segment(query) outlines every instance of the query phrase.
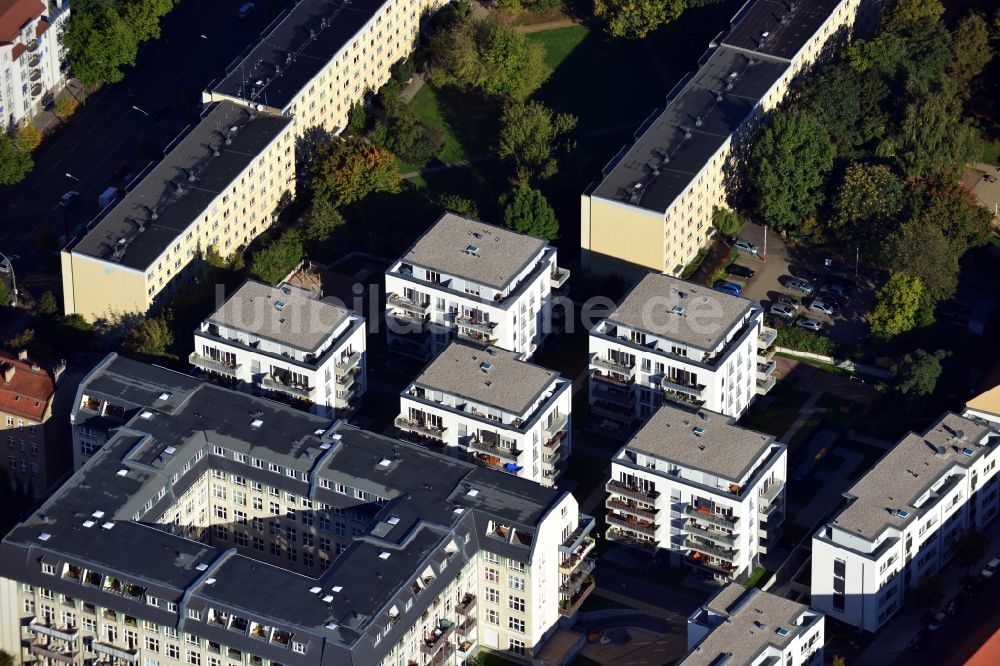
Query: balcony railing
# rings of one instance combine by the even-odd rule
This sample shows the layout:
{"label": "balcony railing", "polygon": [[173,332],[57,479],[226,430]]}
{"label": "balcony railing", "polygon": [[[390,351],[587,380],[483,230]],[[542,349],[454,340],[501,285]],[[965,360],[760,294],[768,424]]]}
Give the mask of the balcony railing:
{"label": "balcony railing", "polygon": [[659,491],[652,490],[646,491],[635,486],[631,486],[616,480],[609,480],[606,484],[606,490],[610,493],[618,494],[633,499],[646,502],[655,501],[660,495]]}
{"label": "balcony railing", "polygon": [[757,395],[763,395],[767,393],[772,389],[776,382],[775,378],[772,374],[764,379],[756,379],[756,391]]}
{"label": "balcony railing", "polygon": [[655,536],[657,525],[648,521],[640,520],[630,516],[621,516],[613,512],[609,511],[606,516],[606,520],[608,524],[616,525],[628,530],[649,536]]}
{"label": "balcony railing", "polygon": [[590,534],[596,524],[596,520],[591,516],[581,513],[579,515],[577,528],[560,544],[559,549],[561,553],[570,554],[577,550],[586,537]]}
{"label": "balcony railing", "polygon": [[315,391],[315,387],[311,387],[286,383],[278,379],[272,375],[265,375],[261,381],[261,385],[266,389],[286,394],[294,397],[308,400],[312,400],[312,395]]}
{"label": "balcony railing", "polygon": [[486,345],[490,345],[496,343],[498,338],[494,335],[471,330],[460,326],[456,335],[461,339],[473,342],[477,344]]}
{"label": "balcony railing", "polygon": [[477,597],[473,594],[470,593],[465,595],[461,602],[456,607],[456,612],[461,615],[466,615],[476,608]]}
{"label": "balcony railing", "polygon": [[452,657],[455,653],[456,649],[454,645],[450,643],[448,643],[440,649],[440,650],[429,662],[432,666],[436,666],[439,664],[443,664],[450,663]]}
{"label": "balcony railing", "polygon": [[469,449],[498,457],[513,462],[517,461],[522,451],[516,448],[512,449],[487,442],[481,438],[473,437],[468,444]]}
{"label": "balcony railing", "polygon": [[29,652],[33,654],[57,661],[70,664],[74,664],[79,651],[73,650],[60,650],[51,645],[32,642],[29,647]]}
{"label": "balcony railing", "polygon": [[631,408],[602,400],[597,400],[589,407],[592,414],[615,420],[620,422],[629,423],[635,420],[635,415],[634,408]]}
{"label": "balcony railing", "polygon": [[335,372],[339,376],[346,376],[350,375],[352,370],[357,367],[361,357],[361,352],[354,352],[340,360],[336,366]]}
{"label": "balcony railing", "polygon": [[777,336],[777,330],[773,328],[765,326],[761,326],[761,331],[758,336],[758,348],[768,348],[775,343]]}
{"label": "balcony railing", "polygon": [[573,594],[581,588],[589,576],[595,569],[595,561],[590,558],[584,558],[580,564],[560,586],[560,592],[567,594]]}
{"label": "balcony railing", "polygon": [[657,508],[643,508],[633,503],[625,502],[610,496],[606,501],[606,508],[644,518],[651,520],[655,520],[658,512]]}
{"label": "balcony railing", "polygon": [[721,532],[700,527],[697,524],[689,522],[684,525],[683,533],[700,538],[706,539],[732,547],[736,545],[738,537],[733,534],[728,534]]}
{"label": "balcony railing", "polygon": [[595,587],[595,580],[591,577],[586,577],[579,590],[570,596],[560,600],[560,615],[568,617],[574,615],[582,603],[591,593]]}
{"label": "balcony railing", "polygon": [[710,561],[699,553],[691,555],[685,555],[683,559],[685,562],[694,566],[706,569],[716,574],[721,574],[730,578],[733,574],[736,567]]}
{"label": "balcony railing", "polygon": [[634,408],[636,397],[632,391],[622,390],[617,387],[611,390],[607,390],[596,386],[592,391],[591,397],[596,402],[602,402],[609,403],[616,406],[626,407],[630,410]]}
{"label": "balcony railing", "polygon": [[685,539],[683,543],[685,547],[693,551],[712,556],[731,562],[735,561],[738,556],[738,549],[722,548],[692,539]]}
{"label": "balcony railing", "polygon": [[663,398],[669,401],[693,405],[693,406],[700,407],[705,404],[705,400],[699,398],[687,392],[664,388],[663,393]]}
{"label": "balcony railing", "polygon": [[391,293],[388,298],[389,303],[392,307],[421,316],[426,315],[430,307],[430,301],[419,303],[411,300],[395,293]]}
{"label": "balcony railing", "polygon": [[757,379],[764,379],[770,376],[776,368],[776,362],[772,360],[764,362],[757,361],[756,365],[756,373]]}
{"label": "balcony railing", "polygon": [[498,322],[493,322],[466,316],[459,316],[455,318],[459,326],[478,332],[486,334],[491,337],[494,329],[496,328]]}
{"label": "balcony railing", "polygon": [[635,367],[634,363],[630,365],[624,364],[602,356],[596,355],[591,359],[591,364],[599,368],[624,375],[628,378],[633,378],[635,373]]}
{"label": "balcony railing", "polygon": [[700,397],[707,386],[697,384],[683,383],[666,378],[661,381],[662,388],[666,390],[681,392],[696,397]]}
{"label": "balcony railing", "polygon": [[710,524],[730,529],[734,527],[739,521],[738,517],[732,516],[727,516],[709,511],[707,508],[696,508],[689,505],[684,507],[683,513],[685,515]]}
{"label": "balcony railing", "polygon": [[547,438],[551,439],[562,430],[563,430],[567,422],[567,414],[560,413],[555,416],[550,424],[544,428],[543,432]]}
{"label": "balcony railing", "polygon": [[552,289],[559,289],[563,287],[570,277],[570,271],[566,269],[558,267],[553,267],[553,269],[550,273],[550,285]]}
{"label": "balcony railing", "polygon": [[400,416],[395,419],[394,425],[401,430],[415,433],[443,441],[445,427],[434,426],[425,422],[417,421]]}
{"label": "balcony railing", "polygon": [[189,355],[189,363],[205,370],[225,375],[231,377],[237,377],[241,369],[241,364],[233,365],[218,361],[206,356],[194,352]]}
{"label": "balcony railing", "polygon": [[50,624],[46,624],[35,621],[29,624],[29,629],[34,632],[46,635],[55,638],[67,641],[75,640],[79,634],[79,628],[75,627],[62,626],[58,626]]}
{"label": "balcony railing", "polygon": [[107,643],[97,641],[93,641],[90,648],[95,652],[108,655],[115,658],[134,663],[138,660],[138,651],[134,649],[129,649],[123,648]]}
{"label": "balcony railing", "polygon": [[650,552],[656,552],[658,548],[656,542],[652,540],[640,539],[635,536],[627,534],[621,529],[612,526],[607,528],[605,534],[605,538],[609,541],[619,543],[637,549]]}
{"label": "balcony railing", "polygon": [[433,655],[445,645],[446,645],[449,638],[455,631],[455,625],[452,621],[442,619],[436,627],[432,630],[430,634],[425,636],[421,646],[421,652],[426,655]]}
{"label": "balcony railing", "polygon": [[780,480],[776,480],[770,484],[759,500],[762,504],[770,504],[780,495],[782,490],[784,487],[784,482]]}
{"label": "balcony railing", "polygon": [[561,573],[572,573],[593,549],[596,544],[596,540],[590,536],[586,536],[580,544],[559,567]]}
{"label": "balcony railing", "polygon": [[591,375],[592,380],[604,384],[620,388],[631,389],[634,383],[634,378],[622,379],[616,376],[596,370]]}

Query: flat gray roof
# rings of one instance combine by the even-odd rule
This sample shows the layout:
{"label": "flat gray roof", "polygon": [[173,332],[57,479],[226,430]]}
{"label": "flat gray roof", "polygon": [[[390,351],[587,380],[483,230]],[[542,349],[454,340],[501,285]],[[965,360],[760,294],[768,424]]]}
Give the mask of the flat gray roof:
{"label": "flat gray roof", "polygon": [[[695,413],[666,403],[661,405],[626,445],[626,449],[648,454],[684,467],[701,470],[732,481],[737,482],[764,457],[774,441],[774,437],[735,425],[736,418],[702,409]],[[701,434],[696,434],[696,429],[701,429]]]}
{"label": "flat gray roof", "polygon": [[711,158],[747,118],[764,95],[782,76],[789,66],[788,62],[724,46],[715,49],[696,72],[692,73],[672,91],[665,109],[654,119],[643,125],[636,134],[635,142],[621,151],[604,170],[603,177],[591,195],[653,211],[663,213],[690,184]]}
{"label": "flat gray roof", "polygon": [[115,262],[143,272],[167,250],[219,195],[228,188],[239,174],[261,155],[264,149],[290,125],[292,119],[271,115],[263,115],[233,102],[226,101],[210,106],[197,124],[185,130],[186,134],[163,157],[73,248],[73,252]]}
{"label": "flat gray roof", "polygon": [[520,354],[494,347],[483,349],[453,342],[429,363],[414,381],[414,385],[431,390],[439,391],[494,407],[513,414],[524,414],[531,406],[559,377],[559,373],[519,359]]}
{"label": "flat gray roof", "polygon": [[724,44],[786,59],[793,58],[831,15],[842,0],[751,0],[734,16],[729,33],[723,40]]}
{"label": "flat gray roof", "polygon": [[[607,318],[607,321],[706,351],[713,351],[754,307],[750,300],[718,291],[708,287],[663,274],[649,273],[637,284]],[[683,308],[683,315],[673,312],[674,307]]]}
{"label": "flat gray roof", "polygon": [[308,290],[288,285],[273,287],[254,280],[246,280],[207,321],[229,328],[250,333],[307,352],[314,351],[344,322],[352,315],[350,311],[318,299]]}
{"label": "flat gray roof", "polygon": [[[400,259],[405,262],[502,290],[535,259],[547,244],[545,241],[500,227],[465,218],[452,213],[445,213]],[[474,254],[470,247],[477,248]]]}
{"label": "flat gray roof", "polygon": [[[720,663],[719,658],[728,657],[724,663],[739,666],[751,664],[758,655],[770,645],[782,651],[804,630],[794,623],[809,608],[804,605],[754,588],[748,589],[738,583],[730,583],[702,608],[721,616],[720,620],[680,663],[684,666],[712,666]],[[787,635],[781,637],[777,632],[782,628],[788,631]]]}
{"label": "flat gray roof", "polygon": [[[923,434],[908,433],[868,472],[844,495],[855,498],[830,524],[873,541],[888,525],[901,528],[910,520],[916,518],[919,510],[913,505],[929,488],[939,482],[954,467],[968,467],[987,450],[978,443],[991,432],[995,435],[994,440],[1000,436],[988,426],[953,413],[946,413]],[[898,510],[908,511],[906,519],[897,514]],[[972,455],[961,453],[968,448]]]}

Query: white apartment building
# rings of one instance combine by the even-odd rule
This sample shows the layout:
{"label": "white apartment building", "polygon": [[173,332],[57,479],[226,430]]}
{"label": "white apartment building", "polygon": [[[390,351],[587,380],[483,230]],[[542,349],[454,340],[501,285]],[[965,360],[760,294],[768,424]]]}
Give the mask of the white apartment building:
{"label": "white apartment building", "polygon": [[386,272],[386,316],[390,351],[422,359],[437,354],[455,338],[485,346],[494,346],[520,353],[529,359],[542,344],[544,336],[551,330],[551,302],[553,291],[562,288],[570,272],[557,266],[557,251],[545,241],[446,212]]}
{"label": "white apartment building", "polygon": [[350,0],[299,0],[288,12],[279,17],[245,56],[228,66],[224,77],[202,95],[206,102],[228,100],[295,119],[295,133],[300,137],[308,128],[319,127],[331,133],[338,133],[346,127],[350,109],[389,80],[392,65],[410,55],[418,40],[420,23],[423,18],[446,4],[447,0]]}
{"label": "white apartment building", "polygon": [[721,581],[745,580],[764,553],[777,542],[784,515],[784,495],[787,462],[786,447],[769,436],[734,425],[736,419],[702,409],[697,412],[665,403],[613,458],[607,489],[606,539],[629,547],[667,557],[673,566],[689,565]]}
{"label": "white apartment building", "polygon": [[332,418],[342,418],[354,410],[366,388],[366,328],[364,318],[347,309],[321,299],[311,291],[286,284],[274,287],[248,279],[194,332],[194,350],[188,359],[195,367],[264,395],[280,396],[315,413]]}
{"label": "white apartment building", "polygon": [[1,0],[0,5],[0,125],[20,125],[30,120],[33,115],[41,111],[47,94],[54,94],[66,82],[62,66],[64,55],[60,37],[70,13],[69,0]]}
{"label": "white apartment building", "polygon": [[802,604],[753,588],[747,589],[741,585],[733,583],[723,588],[709,601],[690,616],[687,623],[688,653],[677,666],[718,666],[723,663],[729,666],[817,666],[823,663],[825,616]]}
{"label": "white apartment building", "polygon": [[634,143],[624,146],[603,169],[600,178],[581,195],[581,257],[584,271],[630,277],[650,270],[678,276],[712,235],[713,209],[727,206],[727,200],[740,192],[746,140],[763,114],[782,102],[795,78],[813,64],[825,50],[848,37],[863,2],[859,0],[749,0],[731,20],[730,30],[716,37],[698,63],[698,69],[682,79],[667,96],[667,106],[657,110],[636,130]]}
{"label": "white apartment building", "polygon": [[767,393],[774,384],[773,345],[777,331],[763,325],[762,310],[751,301],[662,274],[647,274],[609,315],[594,326],[589,335],[590,369],[590,402],[593,423],[607,430],[627,434],[639,420],[645,420],[658,405],[666,401],[679,402],[736,417],[742,415],[756,395]]}
{"label": "white apartment building", "polygon": [[572,382],[553,371],[524,361],[520,354],[493,347],[485,349],[454,342],[438,355],[400,395],[400,413],[394,422],[407,438],[433,446],[445,446],[449,452],[459,453],[487,466],[551,487],[564,469],[571,451],[571,414]]}
{"label": "white apartment building", "polygon": [[109,431],[104,446],[35,513],[0,541],[0,647],[21,663],[52,661],[75,666],[104,662],[172,666],[290,666],[364,664],[459,665],[485,648],[526,663],[539,653],[562,620],[569,622],[593,587],[593,518],[580,514],[573,495],[282,405],[153,366],[113,356],[88,378],[106,393],[141,406],[102,426]]}
{"label": "white apartment building", "polygon": [[999,433],[994,422],[947,413],[921,434],[911,433],[902,438],[868,473],[846,492],[847,506],[812,537],[811,606],[836,619],[873,633],[879,630],[907,603],[909,594],[922,578],[934,575],[952,556],[954,544],[967,529],[981,529],[997,515],[1000,484],[997,473]]}

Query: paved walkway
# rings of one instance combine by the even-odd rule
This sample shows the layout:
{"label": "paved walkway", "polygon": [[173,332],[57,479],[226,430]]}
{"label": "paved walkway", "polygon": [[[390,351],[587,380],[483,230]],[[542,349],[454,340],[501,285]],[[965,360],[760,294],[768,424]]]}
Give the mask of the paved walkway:
{"label": "paved walkway", "polygon": [[787,444],[808,421],[811,416],[817,412],[825,412],[826,408],[817,408],[816,405],[823,392],[816,392],[811,394],[802,406],[799,415],[784,434],[779,440]]}

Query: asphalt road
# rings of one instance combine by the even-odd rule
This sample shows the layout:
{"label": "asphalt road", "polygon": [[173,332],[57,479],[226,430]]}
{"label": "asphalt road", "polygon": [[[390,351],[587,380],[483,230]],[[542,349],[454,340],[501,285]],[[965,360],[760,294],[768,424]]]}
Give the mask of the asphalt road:
{"label": "asphalt road", "polygon": [[[35,167],[25,180],[13,186],[0,187],[0,252],[21,257],[14,263],[18,282],[36,294],[59,285],[59,261],[39,249],[38,236],[47,225],[58,237],[84,225],[100,211],[96,199],[107,187],[123,185],[123,179],[111,173],[118,164],[126,161],[130,172],[137,173],[159,154],[200,113],[201,91],[225,73],[225,68],[258,39],[260,33],[284,6],[280,0],[257,3],[256,11],[245,21],[235,17],[241,0],[206,3],[182,0],[162,22],[160,39],[149,42],[140,49],[136,66],[128,71],[123,81],[107,86],[90,97],[65,126],[57,130],[34,155]],[[76,205],[67,209],[58,205],[60,196],[71,189],[82,193]]]}

